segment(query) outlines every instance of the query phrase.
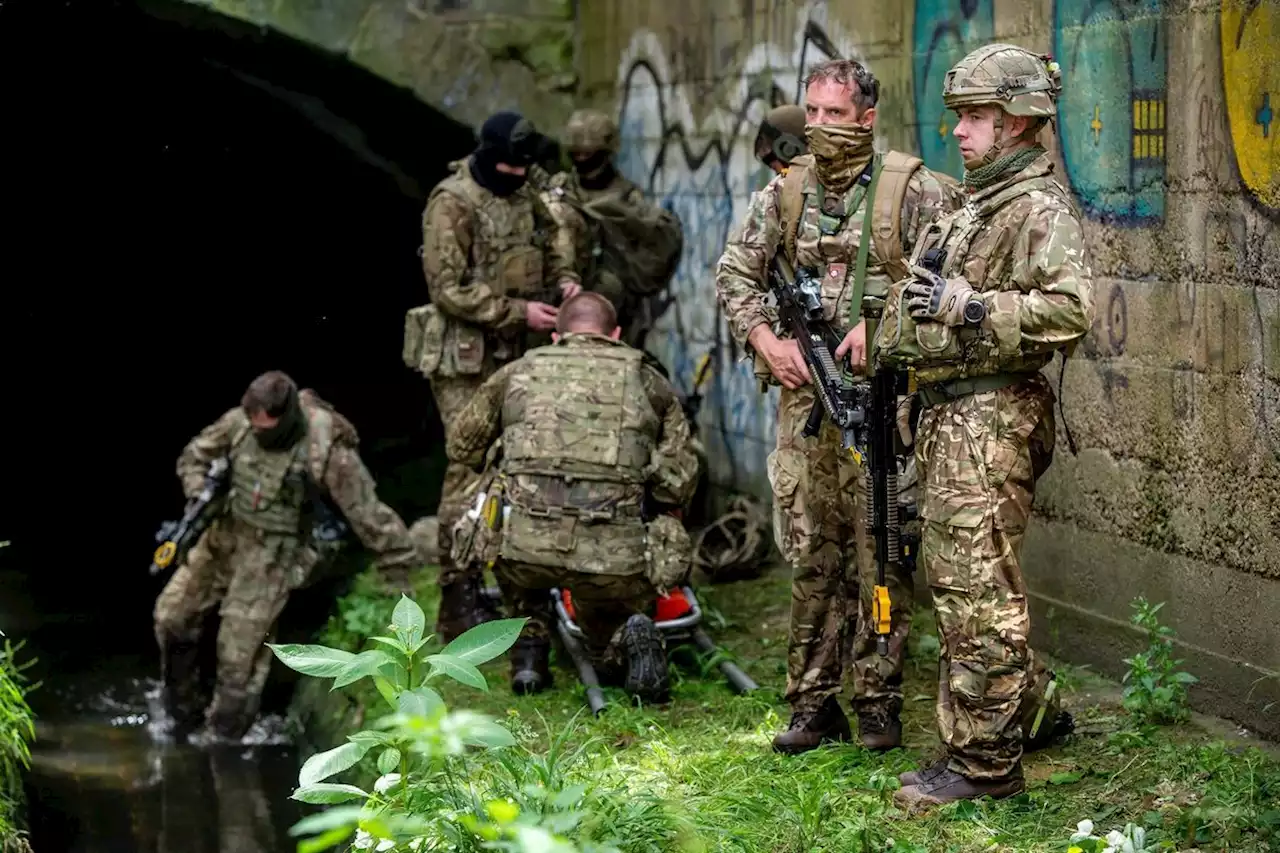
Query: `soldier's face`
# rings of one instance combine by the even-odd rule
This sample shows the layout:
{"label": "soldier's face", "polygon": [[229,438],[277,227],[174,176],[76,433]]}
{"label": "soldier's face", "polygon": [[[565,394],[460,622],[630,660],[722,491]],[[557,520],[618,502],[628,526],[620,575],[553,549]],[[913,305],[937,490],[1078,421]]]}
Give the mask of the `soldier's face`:
{"label": "soldier's face", "polygon": [[959,107],[956,111],[957,122],[952,134],[956,137],[966,168],[978,164],[995,143],[1001,130],[997,128],[997,120],[1002,118],[1002,131],[1006,138],[1017,138],[1029,127],[1026,117],[1006,115],[997,107],[989,105]]}
{"label": "soldier's face", "polygon": [[256,411],[250,417],[251,424],[255,429],[262,430],[268,430],[276,426],[279,422],[279,417],[274,417],[269,415],[263,411]]}
{"label": "soldier's face", "polygon": [[875,107],[870,107],[860,112],[853,101],[854,91],[852,87],[829,80],[819,80],[811,84],[806,91],[805,108],[807,125],[860,123],[868,126],[874,123]]}

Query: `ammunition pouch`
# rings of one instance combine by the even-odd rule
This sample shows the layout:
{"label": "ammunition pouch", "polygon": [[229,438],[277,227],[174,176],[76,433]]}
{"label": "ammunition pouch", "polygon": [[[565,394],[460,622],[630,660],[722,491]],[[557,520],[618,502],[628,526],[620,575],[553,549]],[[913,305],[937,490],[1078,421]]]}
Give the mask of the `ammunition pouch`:
{"label": "ammunition pouch", "polygon": [[965,329],[933,321],[917,321],[907,312],[905,288],[914,280],[908,277],[890,286],[873,344],[873,351],[881,364],[896,368],[919,367],[933,367],[952,364],[962,364],[965,360]]}
{"label": "ammunition pouch", "polygon": [[426,377],[439,376],[443,378],[476,375],[482,371],[486,350],[484,329],[447,316],[434,305],[429,304],[411,309],[406,313],[402,354],[402,359],[406,366]]}
{"label": "ammunition pouch", "polygon": [[451,556],[454,566],[463,571],[478,566],[482,569],[492,564],[500,555],[506,516],[509,511],[505,499],[505,479],[495,473],[487,483],[482,483],[471,508],[454,524],[452,541]]}

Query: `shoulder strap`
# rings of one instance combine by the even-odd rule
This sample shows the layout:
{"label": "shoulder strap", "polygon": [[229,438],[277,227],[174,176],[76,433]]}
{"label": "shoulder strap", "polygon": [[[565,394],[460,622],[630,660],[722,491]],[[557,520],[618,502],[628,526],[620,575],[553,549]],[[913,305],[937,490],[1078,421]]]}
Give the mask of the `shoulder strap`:
{"label": "shoulder strap", "polygon": [[334,440],[333,415],[325,408],[316,405],[307,412],[309,424],[307,440],[309,445],[308,451],[309,471],[315,484],[322,487],[324,480]]}
{"label": "shoulder strap", "polygon": [[918,157],[896,151],[888,151],[884,157],[880,176],[881,184],[875,197],[871,214],[874,218],[873,235],[878,256],[894,281],[904,278],[909,274],[904,259],[901,226],[901,212],[911,176],[924,162]]}
{"label": "shoulder strap", "polygon": [[808,171],[806,163],[793,161],[783,178],[779,204],[780,222],[784,251],[788,260],[794,265],[795,259],[797,234],[800,218],[803,212],[805,178]]}

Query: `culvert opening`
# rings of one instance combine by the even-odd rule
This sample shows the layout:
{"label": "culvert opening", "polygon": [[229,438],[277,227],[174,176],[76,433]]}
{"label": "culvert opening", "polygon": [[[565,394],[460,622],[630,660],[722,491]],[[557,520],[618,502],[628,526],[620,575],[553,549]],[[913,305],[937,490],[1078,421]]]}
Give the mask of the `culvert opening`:
{"label": "culvert opening", "polygon": [[3,69],[4,306],[0,313],[6,392],[6,506],[0,518],[8,603],[1,613],[10,636],[30,636],[42,659],[36,674],[90,672],[102,654],[121,653],[154,659],[150,609],[163,582],[146,574],[155,526],[182,511],[173,462],[190,437],[236,403],[248,382],[264,369],[281,368],[337,406],[360,430],[362,454],[384,497],[407,521],[434,511],[443,464],[440,428],[426,382],[400,363],[404,311],[427,300],[419,259],[420,217],[428,191],[474,143],[472,131],[343,59],[180,2],[101,0],[6,0],[0,4],[0,65]]}

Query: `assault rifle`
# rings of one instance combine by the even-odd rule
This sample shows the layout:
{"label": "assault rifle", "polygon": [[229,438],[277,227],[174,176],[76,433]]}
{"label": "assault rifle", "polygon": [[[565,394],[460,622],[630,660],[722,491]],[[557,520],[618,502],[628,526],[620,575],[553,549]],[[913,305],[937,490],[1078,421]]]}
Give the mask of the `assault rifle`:
{"label": "assault rifle", "polygon": [[230,463],[228,457],[219,457],[212,462],[206,475],[202,489],[197,495],[187,501],[182,517],[176,521],[168,521],[162,524],[155,537],[158,547],[154,553],[149,572],[153,576],[181,560],[206,529],[221,509],[221,500],[229,486]]}

